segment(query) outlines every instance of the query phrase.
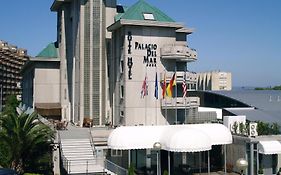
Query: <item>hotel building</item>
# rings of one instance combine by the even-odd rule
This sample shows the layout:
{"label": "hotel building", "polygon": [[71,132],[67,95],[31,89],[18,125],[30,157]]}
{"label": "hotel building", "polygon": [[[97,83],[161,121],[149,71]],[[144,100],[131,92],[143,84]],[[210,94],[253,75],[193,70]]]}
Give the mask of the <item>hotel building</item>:
{"label": "hotel building", "polygon": [[27,50],[18,48],[16,46],[10,45],[7,42],[0,40],[0,110],[1,112],[3,105],[4,107],[8,96],[11,95],[16,95],[19,101],[20,99],[21,101],[21,96],[22,92],[21,85],[22,78],[20,74],[21,69],[25,63],[29,58],[27,54]]}
{"label": "hotel building", "polygon": [[[126,173],[130,165],[134,164],[139,174],[162,174],[167,170],[169,174],[181,174],[217,171],[227,171],[226,163],[231,163],[233,170],[239,172],[238,168],[234,165],[235,161],[229,155],[233,156],[231,151],[242,150],[237,156],[251,161],[248,170],[250,175],[259,166],[253,166],[254,149],[250,149],[249,153],[237,146],[229,146],[232,142],[232,135],[229,129],[221,124],[212,122],[222,120],[224,104],[228,102],[231,107],[244,107],[244,104],[230,99],[225,100],[209,95],[207,91],[195,91],[201,88],[200,83],[206,84],[211,83],[211,77],[216,77],[214,82],[220,85],[217,90],[228,89],[227,81],[232,77],[227,73],[217,73],[201,76],[187,69],[187,65],[197,60],[197,51],[191,48],[187,38],[193,31],[182,24],[176,22],[161,11],[144,1],[140,0],[128,8],[120,5],[116,6],[116,1],[80,0],[55,0],[51,8],[52,11],[56,11],[58,15],[58,59],[48,63],[54,70],[48,73],[49,78],[56,73],[54,85],[59,81],[59,87],[54,86],[59,98],[52,103],[59,101],[61,108],[62,119],[81,124],[85,118],[93,119],[92,136],[89,140],[89,130],[72,126],[68,130],[59,132],[60,136],[60,149],[63,160],[62,164],[69,174],[80,171],[79,173],[97,172],[102,173],[106,170],[119,174]],[[100,137],[99,132],[103,132],[98,126],[113,125],[115,129],[105,137]],[[36,65],[40,66],[43,60],[33,60],[38,61]],[[250,145],[243,141],[243,147]],[[105,131],[110,131],[107,127],[103,127]],[[100,159],[102,164],[97,165]],[[94,168],[99,167],[100,172]],[[210,86],[204,86],[205,90]],[[206,106],[211,108],[201,108]]]}
{"label": "hotel building", "polygon": [[[107,28],[112,34],[112,56],[109,62],[109,94],[112,113],[112,121],[114,125],[158,125],[180,123],[186,123],[189,115],[192,115],[190,111],[195,112],[199,105],[199,98],[195,97],[183,97],[183,90],[182,85],[184,80],[187,91],[196,89],[196,74],[187,70],[187,64],[197,60],[197,54],[196,50],[189,47],[187,41],[187,36],[193,32],[192,30],[175,21],[156,8],[141,0],[128,9],[121,7],[118,8],[118,14],[115,18],[115,22]],[[171,86],[173,93],[171,97],[166,96],[163,98],[161,85],[165,81],[167,87],[174,74],[175,85]]]}

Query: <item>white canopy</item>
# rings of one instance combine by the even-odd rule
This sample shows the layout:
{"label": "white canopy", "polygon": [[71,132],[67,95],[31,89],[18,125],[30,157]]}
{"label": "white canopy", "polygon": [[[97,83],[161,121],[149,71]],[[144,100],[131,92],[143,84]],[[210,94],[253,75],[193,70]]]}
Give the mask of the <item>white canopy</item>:
{"label": "white canopy", "polygon": [[162,149],[175,152],[194,152],[210,150],[212,145],[217,145],[228,144],[232,143],[232,136],[230,132],[224,125],[218,124],[190,124],[188,125],[176,125],[154,126],[125,126],[116,128],[110,135],[108,139],[108,144],[109,148],[114,149],[126,150],[133,149],[152,149],[155,142],[160,142]]}
{"label": "white canopy", "polygon": [[189,126],[192,128],[195,128],[204,132],[210,137],[212,145],[220,145],[231,144],[232,142],[232,137],[231,133],[228,128],[221,124],[194,124]]}
{"label": "white canopy", "polygon": [[178,128],[180,127],[167,127],[164,131],[161,139],[162,149],[169,151],[176,152],[197,152],[211,150],[211,145],[212,147],[211,141],[207,134],[199,130],[186,127]]}
{"label": "white canopy", "polygon": [[108,146],[112,149],[126,150],[131,149],[152,149],[155,142],[159,142],[163,127],[157,126],[124,126],[116,128],[114,131],[113,130],[109,136],[108,141]]}
{"label": "white canopy", "polygon": [[259,141],[258,145],[259,153],[268,155],[275,154],[281,154],[281,145],[280,141],[275,140],[273,141]]}

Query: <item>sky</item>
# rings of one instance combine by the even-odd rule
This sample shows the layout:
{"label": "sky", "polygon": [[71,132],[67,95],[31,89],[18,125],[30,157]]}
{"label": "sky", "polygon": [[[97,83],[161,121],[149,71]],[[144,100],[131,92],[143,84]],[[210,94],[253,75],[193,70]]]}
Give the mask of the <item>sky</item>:
{"label": "sky", "polygon": [[[233,86],[270,86],[281,85],[281,0],[176,0],[145,0],[152,5],[160,9],[176,21],[184,24],[188,27],[194,29],[194,33],[188,36],[188,45],[198,51],[198,59],[196,62],[189,64],[189,69],[193,71],[200,72],[216,70],[227,71],[232,73]],[[36,56],[47,44],[56,40],[56,13],[49,11],[53,0],[16,0],[10,1],[6,0],[1,2],[0,9],[1,22],[0,23],[0,39],[8,42],[19,47],[26,48],[30,56]],[[118,4],[129,6],[136,2],[136,0],[117,0]]]}

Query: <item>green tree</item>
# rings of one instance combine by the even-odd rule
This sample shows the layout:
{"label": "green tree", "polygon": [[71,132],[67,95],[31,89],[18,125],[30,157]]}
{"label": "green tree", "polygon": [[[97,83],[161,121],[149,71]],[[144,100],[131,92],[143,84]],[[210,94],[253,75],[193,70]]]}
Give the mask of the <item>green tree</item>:
{"label": "green tree", "polygon": [[276,135],[280,134],[280,125],[276,123],[274,123],[270,124],[265,122],[260,121],[256,122],[258,123],[257,130],[259,135]]}
{"label": "green tree", "polygon": [[8,115],[11,114],[17,114],[16,109],[19,105],[20,103],[17,99],[15,95],[9,95],[7,98],[5,105],[5,107],[3,109],[3,113]]}
{"label": "green tree", "polygon": [[[22,174],[25,172],[36,172],[36,174],[46,161],[46,157],[50,157],[50,145],[52,141],[54,134],[50,128],[39,121],[37,113],[28,114],[24,112],[18,115],[11,112],[10,114],[4,113],[0,118],[0,146],[1,144],[0,153],[0,165],[7,168],[11,168],[15,170],[20,174]],[[48,166],[50,163],[48,160]]]}
{"label": "green tree", "polygon": [[273,123],[271,126],[271,134],[276,135],[280,134],[280,125],[276,123]]}
{"label": "green tree", "polygon": [[130,164],[128,171],[128,175],[134,175],[135,173],[135,168],[133,164]]}

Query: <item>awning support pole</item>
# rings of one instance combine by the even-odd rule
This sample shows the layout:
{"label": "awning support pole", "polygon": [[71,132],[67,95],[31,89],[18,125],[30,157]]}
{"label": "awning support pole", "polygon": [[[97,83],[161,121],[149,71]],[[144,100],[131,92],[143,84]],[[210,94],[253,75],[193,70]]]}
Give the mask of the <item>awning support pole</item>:
{"label": "awning support pole", "polygon": [[250,143],[250,161],[251,159],[250,164],[250,174],[254,174],[254,143]]}
{"label": "awning support pole", "polygon": [[199,172],[201,175],[201,152],[199,152]]}
{"label": "awning support pole", "polygon": [[131,161],[131,150],[128,150],[128,166],[130,169]]}
{"label": "awning support pole", "polygon": [[224,149],[224,174],[226,175],[227,172],[226,167],[226,145],[223,145]]}
{"label": "awning support pole", "polygon": [[257,143],[257,148],[256,153],[257,151],[256,158],[256,163],[257,165],[256,170],[258,173],[259,167],[259,148]]}
{"label": "awning support pole", "polygon": [[210,153],[208,149],[208,175],[210,175]]}
{"label": "awning support pole", "polygon": [[170,151],[168,151],[168,175],[170,175]]}

